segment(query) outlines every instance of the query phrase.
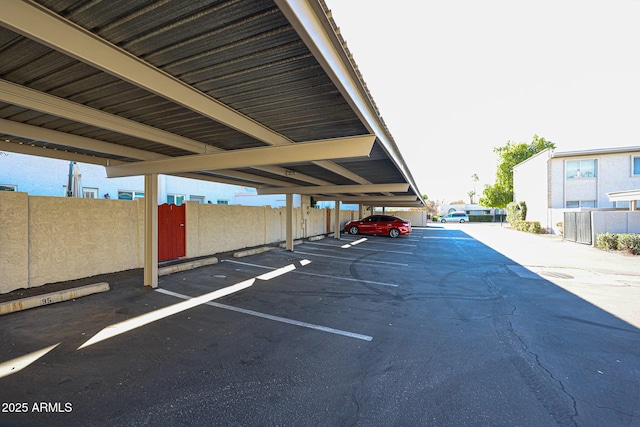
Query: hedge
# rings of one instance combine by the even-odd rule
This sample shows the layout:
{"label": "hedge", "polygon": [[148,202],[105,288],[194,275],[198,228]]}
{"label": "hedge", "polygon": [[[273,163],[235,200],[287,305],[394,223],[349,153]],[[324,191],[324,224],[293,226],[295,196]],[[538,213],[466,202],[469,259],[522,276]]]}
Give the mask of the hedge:
{"label": "hedge", "polygon": [[472,222],[493,222],[495,218],[491,215],[469,215],[469,221]]}
{"label": "hedge", "polygon": [[510,222],[511,227],[519,231],[528,232],[538,234],[545,234],[546,230],[542,227],[539,221],[531,221],[517,220],[511,224]]}
{"label": "hedge", "polygon": [[606,250],[617,250],[627,252],[636,255],[640,255],[640,234],[623,234],[601,233],[596,235],[595,247]]}
{"label": "hedge", "polygon": [[507,214],[507,223],[508,221],[513,227],[517,221],[522,221],[526,220],[527,207],[525,201],[519,202],[511,202],[506,206]]}

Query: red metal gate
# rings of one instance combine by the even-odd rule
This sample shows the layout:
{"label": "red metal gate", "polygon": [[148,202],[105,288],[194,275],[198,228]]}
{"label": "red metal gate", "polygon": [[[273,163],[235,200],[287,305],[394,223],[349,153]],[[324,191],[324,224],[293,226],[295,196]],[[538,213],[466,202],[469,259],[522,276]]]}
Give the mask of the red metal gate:
{"label": "red metal gate", "polygon": [[158,207],[158,261],[162,261],[184,257],[186,253],[185,224],[185,211],[186,205],[177,206],[173,204],[163,204]]}

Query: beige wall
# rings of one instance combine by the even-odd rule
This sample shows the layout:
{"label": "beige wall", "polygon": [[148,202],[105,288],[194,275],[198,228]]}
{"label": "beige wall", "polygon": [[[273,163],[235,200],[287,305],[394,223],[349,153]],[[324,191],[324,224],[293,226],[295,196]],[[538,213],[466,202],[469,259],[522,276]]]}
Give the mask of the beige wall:
{"label": "beige wall", "polygon": [[[186,202],[186,225],[187,247],[186,256],[190,258],[210,255],[222,252],[280,242],[286,239],[286,209],[267,206],[255,207],[248,206],[200,204],[192,202]],[[327,210],[323,209],[304,208],[293,208],[293,239],[299,239],[326,233],[326,220]],[[341,220],[343,215],[347,218],[349,211],[341,212]]]}
{"label": "beige wall", "polygon": [[29,251],[29,287],[39,286],[43,284],[142,267],[143,242],[144,205],[141,200],[129,201],[94,199],[80,199],[53,197],[36,197],[29,197],[28,233]]}
{"label": "beige wall", "polygon": [[[29,196],[25,193],[13,192],[0,192],[0,293],[6,293],[17,289],[143,267],[144,263],[144,200],[130,201]],[[285,241],[285,209],[281,208],[202,204],[187,201],[186,218],[186,256],[190,258]],[[327,209],[310,209],[306,207],[293,209],[293,226],[294,240],[326,233]],[[341,211],[342,224],[358,213]],[[333,213],[328,212],[333,222]]]}
{"label": "beige wall", "polygon": [[425,209],[415,209],[417,210],[403,211],[390,211],[389,214],[405,219],[410,221],[412,226],[418,227],[422,227],[427,226],[428,222],[431,222],[427,218],[427,213]]}
{"label": "beige wall", "polygon": [[0,192],[0,293],[5,293],[15,289],[28,287],[29,258],[28,223],[28,197],[26,193],[10,192]]}
{"label": "beige wall", "polygon": [[592,226],[593,242],[595,242],[595,236],[598,234],[607,232],[621,234],[629,233],[640,234],[640,211],[592,211]]}

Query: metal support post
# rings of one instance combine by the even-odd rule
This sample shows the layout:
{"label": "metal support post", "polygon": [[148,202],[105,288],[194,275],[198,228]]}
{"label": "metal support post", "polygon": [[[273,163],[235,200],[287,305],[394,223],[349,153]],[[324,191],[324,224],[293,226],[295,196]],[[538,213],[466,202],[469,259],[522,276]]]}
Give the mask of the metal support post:
{"label": "metal support post", "polygon": [[145,232],[144,237],[145,241],[144,252],[144,285],[154,288],[158,287],[158,174],[145,175],[145,195],[144,199],[145,207]]}

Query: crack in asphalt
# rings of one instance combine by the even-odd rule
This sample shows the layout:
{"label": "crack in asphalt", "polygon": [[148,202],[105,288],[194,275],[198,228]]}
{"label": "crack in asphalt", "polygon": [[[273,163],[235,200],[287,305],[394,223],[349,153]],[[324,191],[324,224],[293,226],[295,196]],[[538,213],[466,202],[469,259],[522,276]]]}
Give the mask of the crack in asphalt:
{"label": "crack in asphalt", "polygon": [[[560,422],[564,419],[570,420],[571,425],[578,426],[576,419],[579,414],[577,404],[577,400],[567,389],[561,380],[556,377],[542,362],[538,354],[529,348],[523,337],[516,331],[511,318],[515,316],[517,309],[516,305],[507,299],[503,294],[502,299],[511,309],[510,313],[503,313],[493,319],[503,318],[506,322],[506,333],[517,340],[525,353],[533,357],[536,366],[547,374],[549,378],[558,385],[562,393],[570,399],[572,403],[572,413],[566,410],[566,405],[559,399],[549,393],[550,390],[543,390],[551,387],[544,382],[542,378],[527,366],[520,366],[527,363],[518,352],[514,345],[508,343],[506,339],[501,340],[505,346],[515,357],[513,361],[516,368],[529,387],[536,391],[542,392],[535,394],[553,418]],[[493,282],[489,276],[489,286],[500,292],[500,287]],[[497,327],[495,332],[500,336],[505,333]]]}
{"label": "crack in asphalt", "polygon": [[579,401],[586,404],[590,405],[599,409],[603,409],[610,410],[622,415],[627,416],[633,419],[637,419],[640,420],[640,415],[636,415],[632,413],[625,412],[613,407],[598,405],[588,401],[581,399],[576,399]]}

